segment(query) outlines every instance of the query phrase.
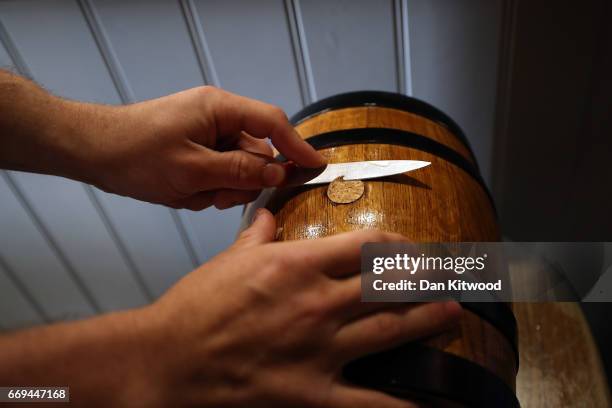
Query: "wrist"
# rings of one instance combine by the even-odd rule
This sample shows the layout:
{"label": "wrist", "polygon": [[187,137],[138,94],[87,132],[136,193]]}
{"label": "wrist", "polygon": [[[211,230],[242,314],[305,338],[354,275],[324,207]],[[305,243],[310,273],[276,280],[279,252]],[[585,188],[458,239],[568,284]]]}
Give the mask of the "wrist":
{"label": "wrist", "polygon": [[108,165],[104,152],[108,150],[107,136],[115,120],[115,111],[121,109],[117,107],[84,103],[56,98],[56,108],[52,114],[53,120],[47,128],[44,138],[47,142],[49,173],[95,185],[103,184],[104,174]]}
{"label": "wrist", "polygon": [[164,339],[166,333],[157,313],[153,311],[151,305],[140,309],[117,313],[114,318],[122,335],[114,335],[111,341],[121,338],[115,346],[121,351],[117,353],[116,358],[124,360],[122,373],[116,373],[120,380],[116,382],[117,390],[117,397],[114,405],[136,407],[160,407],[172,406],[171,395],[173,390],[174,372],[168,359],[171,355],[167,351]]}

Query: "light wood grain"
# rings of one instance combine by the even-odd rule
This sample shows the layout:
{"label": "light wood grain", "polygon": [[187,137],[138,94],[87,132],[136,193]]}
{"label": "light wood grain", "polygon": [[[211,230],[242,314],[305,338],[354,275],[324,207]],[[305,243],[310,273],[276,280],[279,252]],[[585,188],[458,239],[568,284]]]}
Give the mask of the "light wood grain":
{"label": "light wood grain", "polygon": [[520,368],[517,379],[517,394],[523,408],[570,407],[607,408],[612,406],[606,377],[603,371],[599,354],[584,316],[578,304],[570,302],[560,303],[515,303],[514,309],[519,325]]}

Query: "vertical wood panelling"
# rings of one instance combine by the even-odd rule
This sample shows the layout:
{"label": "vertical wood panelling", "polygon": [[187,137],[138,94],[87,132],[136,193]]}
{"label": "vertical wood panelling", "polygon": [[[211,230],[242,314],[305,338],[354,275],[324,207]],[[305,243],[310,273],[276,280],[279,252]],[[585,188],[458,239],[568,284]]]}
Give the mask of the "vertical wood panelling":
{"label": "vertical wood panelling", "polygon": [[408,8],[408,0],[394,0],[394,15],[396,38],[395,44],[397,50],[396,55],[398,67],[397,66],[398,84],[398,92],[411,96],[412,94],[412,72],[410,56],[410,44]]}
{"label": "vertical wood panelling", "polygon": [[285,0],[285,10],[290,30],[290,34],[294,57],[298,74],[298,79],[301,92],[302,104],[305,106],[317,100],[316,89],[312,72],[312,66],[310,61],[310,57],[308,49],[299,0]]}
{"label": "vertical wood panelling", "polygon": [[119,81],[124,87],[127,82],[132,92],[131,97],[125,98],[129,101],[151,99],[203,84],[202,78],[184,19],[178,2],[161,0],[150,1],[144,0],[126,2],[119,0],[94,0],[90,2],[99,17],[100,35],[106,36],[115,65],[111,71],[120,71],[123,75]]}
{"label": "vertical wood panelling", "polygon": [[[229,246],[233,240],[233,232],[238,226],[240,215],[236,208],[223,211],[219,211],[214,208],[210,208],[196,213],[184,211],[180,214],[191,221],[190,225],[196,236],[199,247],[200,258],[204,260],[209,259]],[[203,83],[217,87],[222,86],[213,61],[209,45],[194,0],[180,0],[179,2],[191,42],[192,47],[198,62]]]}
{"label": "vertical wood panelling", "polygon": [[[45,313],[44,308],[40,306],[37,299],[31,293],[29,289],[8,265],[1,255],[2,251],[0,251],[0,327],[4,328],[9,327],[17,327],[39,322],[48,319]],[[3,44],[10,43],[10,42],[6,31],[0,19],[0,68],[14,70],[14,64],[6,50]],[[12,194],[7,187],[3,190],[7,196],[0,195],[0,199],[10,200]],[[7,228],[2,221],[0,224],[0,234],[8,235]],[[0,211],[8,205],[0,205]],[[3,221],[2,214],[0,214],[0,220]]]}
{"label": "vertical wood panelling", "polygon": [[242,211],[242,205],[224,210],[218,210],[214,208],[209,208],[197,213],[189,213],[189,216],[192,221],[192,225],[205,252],[207,260],[228,248],[234,241],[241,221]]}
{"label": "vertical wood panelling", "polygon": [[146,303],[146,298],[112,238],[98,212],[91,202],[87,192],[80,184],[49,176],[43,176],[24,173],[14,173],[15,178],[22,187],[26,199],[40,217],[64,252],[68,260],[92,294],[101,310],[113,310],[140,305]]}
{"label": "vertical wood panelling", "polygon": [[294,60],[288,25],[282,0],[266,0],[260,1],[240,0],[230,1],[217,0],[213,1],[196,1],[196,10],[200,19],[219,79],[220,84],[224,89],[280,106],[290,114],[301,108],[301,101],[297,70]]}
{"label": "vertical wood panelling", "polygon": [[414,96],[430,102],[443,110],[456,120],[466,133],[480,164],[482,174],[486,181],[490,180],[492,142],[496,99],[499,25],[501,0],[460,0],[448,1],[408,0],[408,9],[411,46],[411,54]]}
{"label": "vertical wood panelling", "polygon": [[91,1],[92,0],[76,0],[87,23],[103,60],[106,65],[107,69],[122,103],[132,103],[135,99],[134,94],[125,76],[122,66],[119,62],[114,50],[107,37],[106,32],[100,21],[98,14]]}
{"label": "vertical wood panelling", "polygon": [[190,38],[193,50],[196,56],[201,75],[203,80],[206,85],[211,85],[217,87],[221,87],[220,82],[213,63],[209,48],[201,22],[197,13],[195,4],[193,0],[179,0],[180,5]]}
{"label": "vertical wood panelling", "polygon": [[[0,256],[7,254],[2,259],[2,273],[7,275],[0,277],[5,284],[0,285],[0,296],[3,300],[0,311],[5,328],[9,328],[37,322],[21,313],[31,314],[31,310],[38,311],[39,320],[55,320],[88,316],[94,312],[96,307],[95,303],[78,277],[64,264],[65,258],[40,220],[25,200],[11,172],[0,171]],[[0,67],[13,70],[31,78],[30,70],[22,59],[1,20],[0,23]],[[22,302],[29,302],[29,306],[24,306]],[[21,312],[21,308],[28,309]]]}
{"label": "vertical wood panelling", "polygon": [[[98,45],[124,103],[157,97],[202,84],[197,64],[177,3],[164,1],[148,2],[85,1],[80,2]],[[104,201],[120,226],[124,227],[119,229],[130,252],[156,296],[160,294],[181,276],[199,264],[204,258],[196,236],[185,213],[108,195]]]}
{"label": "vertical wood panelling", "polygon": [[[47,316],[54,320],[66,318],[84,317],[90,315],[95,311],[94,307],[83,294],[79,287],[80,282],[75,280],[57,252],[57,248],[41,230],[42,226],[39,219],[17,198],[20,194],[10,186],[11,181],[5,172],[0,179],[0,255],[15,278],[19,279],[36,300],[44,309]],[[0,296],[7,298],[15,295],[12,288],[8,286],[0,285]],[[10,310],[3,310],[1,314],[9,314],[4,318],[9,320],[18,305],[12,305]]]}
{"label": "vertical wood panelling", "polygon": [[23,285],[20,280],[16,280],[12,271],[10,271],[4,260],[0,256],[0,327],[21,327],[33,325],[48,321],[42,309]]}
{"label": "vertical wood panelling", "polygon": [[[15,179],[22,186],[25,197],[54,237],[103,310],[110,310],[140,305],[148,300],[108,229],[109,223],[92,201],[96,193],[90,194],[82,185],[59,178],[21,173],[14,173]],[[110,103],[118,103],[118,97],[78,7],[73,1],[28,1],[24,2],[0,2],[0,14],[6,28],[35,79],[39,81],[48,88],[68,97]],[[35,33],[31,29],[31,19],[34,14],[46,22]]]}
{"label": "vertical wood panelling", "polygon": [[[47,89],[60,95],[93,102],[110,103],[117,103],[118,99],[116,91],[104,67],[104,63],[97,50],[77,4],[71,0],[11,0],[9,1],[0,1],[0,18],[13,40],[17,49],[37,81],[41,82]],[[92,80],[92,76],[103,72],[101,80]]]}
{"label": "vertical wood panelling", "polygon": [[318,98],[342,92],[367,89],[391,91],[397,91],[397,58],[395,46],[395,34],[392,1],[348,0],[311,0],[300,2],[301,10]]}
{"label": "vertical wood panelling", "polygon": [[25,77],[31,79],[32,75],[29,69],[21,57],[2,21],[0,17],[0,66],[4,69],[8,69]]}

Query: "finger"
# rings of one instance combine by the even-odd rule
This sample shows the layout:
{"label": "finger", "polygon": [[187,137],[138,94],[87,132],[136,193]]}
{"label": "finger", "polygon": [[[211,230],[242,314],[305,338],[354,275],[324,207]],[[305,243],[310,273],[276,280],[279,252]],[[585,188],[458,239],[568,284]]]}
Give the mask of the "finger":
{"label": "finger", "polygon": [[311,146],[300,137],[290,124],[285,113],[279,108],[272,105],[223,91],[217,89],[218,95],[217,104],[214,114],[218,135],[229,135],[244,131],[257,138],[270,138],[275,147],[285,156],[304,167],[319,167],[325,164],[326,160]]}
{"label": "finger", "polygon": [[250,247],[273,241],[276,234],[276,222],[274,217],[267,209],[261,208],[257,210],[252,223],[250,227],[241,232],[234,245],[243,248]]}
{"label": "finger", "polygon": [[378,391],[364,389],[356,387],[342,385],[338,385],[332,391],[329,398],[329,407],[340,408],[367,408],[371,407],[382,408],[418,408],[418,405],[411,402],[398,399]]}
{"label": "finger", "polygon": [[269,143],[264,140],[253,137],[242,131],[236,143],[236,147],[241,150],[258,154],[261,154],[266,156],[273,157],[273,152],[272,148]]}
{"label": "finger", "polygon": [[385,310],[355,321],[344,326],[337,332],[334,342],[334,347],[340,359],[339,363],[344,363],[365,355],[392,348],[404,343],[442,331],[451,327],[458,322],[462,310],[460,305],[456,302],[440,302],[436,303],[412,304],[401,308]]}
{"label": "finger", "polygon": [[202,171],[205,175],[201,180],[199,187],[203,190],[220,189],[259,190],[266,187],[270,187],[279,185],[284,181],[285,175],[285,170],[283,166],[272,159],[260,154],[255,154],[240,150],[236,150],[225,152],[218,152],[207,149],[205,156],[201,163]]}
{"label": "finger", "polygon": [[261,139],[253,137],[243,131],[231,136],[224,136],[218,140],[215,145],[215,150],[220,151],[242,150],[266,156],[272,158],[274,155],[273,149],[266,139]]}
{"label": "finger", "polygon": [[[361,249],[362,245],[368,242],[398,242],[407,241],[407,238],[399,234],[384,232],[376,230],[363,230],[344,233],[320,239],[300,241],[300,250],[287,255],[296,257],[295,262],[302,264],[306,264],[309,269],[322,271],[332,278],[341,278],[359,273],[361,261]],[[306,253],[307,257],[302,256]]]}
{"label": "finger", "polygon": [[193,211],[200,211],[213,205],[215,195],[216,191],[207,191],[203,192],[200,192],[185,198],[178,200],[174,202],[169,205],[170,207],[180,209],[184,208]]}
{"label": "finger", "polygon": [[261,192],[260,190],[241,190],[221,189],[223,190],[218,190],[214,196],[213,205],[218,209],[226,209],[234,206],[248,203],[255,200]]}
{"label": "finger", "polygon": [[336,310],[344,321],[348,322],[369,314],[386,309],[399,308],[405,308],[407,304],[400,302],[364,302],[361,300],[362,296],[362,284],[360,274],[340,281],[336,281],[337,289],[336,301],[332,307]]}

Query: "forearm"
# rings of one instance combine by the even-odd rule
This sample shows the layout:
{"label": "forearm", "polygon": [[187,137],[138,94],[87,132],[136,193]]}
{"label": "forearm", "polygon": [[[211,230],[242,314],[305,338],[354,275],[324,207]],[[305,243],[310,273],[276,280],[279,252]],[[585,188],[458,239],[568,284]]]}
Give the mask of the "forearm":
{"label": "forearm", "polygon": [[0,386],[69,386],[72,403],[77,406],[154,406],[153,401],[159,401],[158,390],[147,383],[155,377],[153,370],[160,365],[150,361],[149,356],[154,355],[148,346],[153,338],[160,335],[154,332],[151,319],[143,319],[143,311],[138,310],[111,314],[80,322],[64,323],[24,330],[0,337]]}
{"label": "forearm", "polygon": [[105,122],[111,123],[114,107],[88,104],[70,101],[52,95],[31,81],[5,71],[0,70],[0,168],[58,175],[87,182],[91,182],[87,165],[95,159],[94,154],[96,141],[92,134],[93,123],[103,129]]}

